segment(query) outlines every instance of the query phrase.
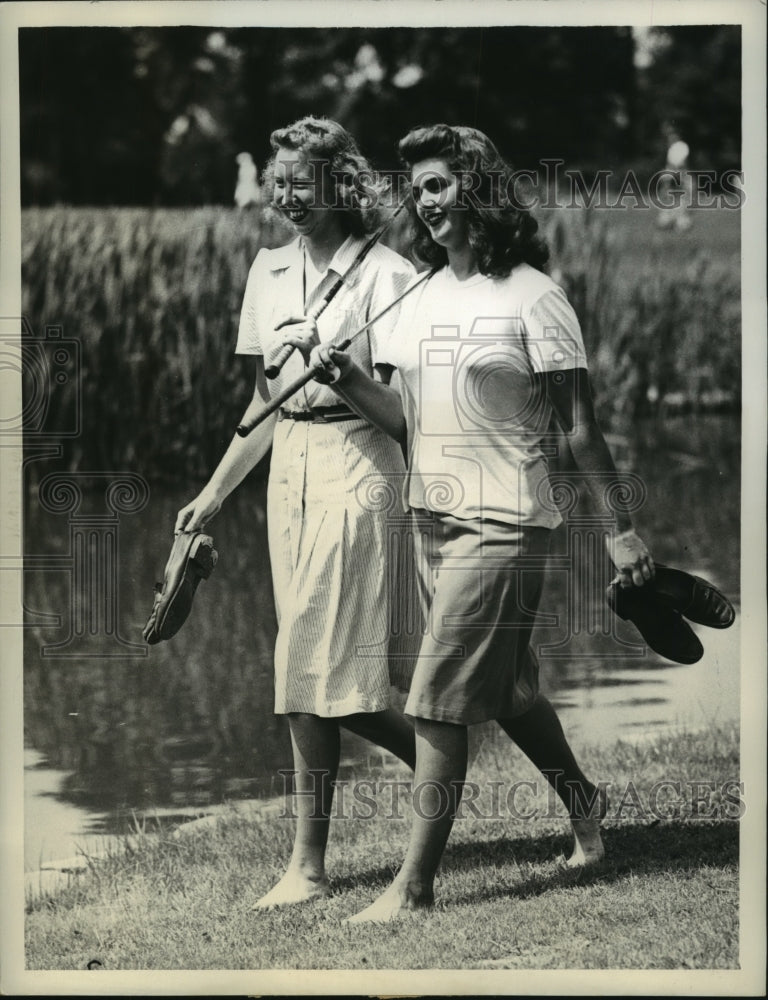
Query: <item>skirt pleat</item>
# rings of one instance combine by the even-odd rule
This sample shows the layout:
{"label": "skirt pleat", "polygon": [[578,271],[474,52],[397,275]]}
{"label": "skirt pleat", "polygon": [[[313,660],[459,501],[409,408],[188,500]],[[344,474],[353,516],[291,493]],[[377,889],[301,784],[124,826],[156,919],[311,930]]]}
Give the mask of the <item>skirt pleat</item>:
{"label": "skirt pleat", "polygon": [[[390,703],[390,647],[392,594],[388,560],[404,518],[400,498],[404,469],[402,455],[396,443],[362,420],[322,423],[282,420],[276,426],[268,492],[268,533],[278,627],[275,654],[275,712],[303,712],[329,717],[384,710]],[[385,485],[395,503],[370,505],[364,501],[374,483]]]}

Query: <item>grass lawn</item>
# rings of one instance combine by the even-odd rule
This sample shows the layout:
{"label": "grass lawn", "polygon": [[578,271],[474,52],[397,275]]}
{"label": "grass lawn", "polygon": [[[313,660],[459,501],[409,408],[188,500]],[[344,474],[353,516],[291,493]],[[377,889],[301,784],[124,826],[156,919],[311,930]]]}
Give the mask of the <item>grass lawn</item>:
{"label": "grass lawn", "polygon": [[[738,270],[740,263],[741,231],[741,212],[727,209],[698,209],[690,211],[691,227],[686,231],[660,230],[657,224],[658,218],[656,212],[643,209],[615,207],[595,210],[594,219],[606,225],[612,234],[612,247],[615,251],[614,267],[618,270],[628,270],[636,273],[644,267],[660,263],[678,272],[690,264],[697,253],[702,253]],[[546,228],[553,215],[552,211],[539,210],[537,216]]]}
{"label": "grass lawn", "polygon": [[[178,969],[736,969],[739,955],[739,805],[739,782],[738,733],[734,727],[615,745],[582,753],[586,773],[609,777],[611,804],[605,826],[606,861],[585,871],[564,869],[561,857],[571,849],[567,820],[550,809],[548,796],[523,783],[539,776],[510,744],[488,739],[479,747],[467,778],[480,790],[474,805],[457,820],[438,880],[436,908],[387,925],[344,925],[342,920],[368,904],[389,881],[401,861],[409,829],[407,791],[394,798],[391,785],[379,786],[379,796],[346,785],[342,799],[344,816],[334,820],[327,861],[334,894],[330,899],[268,912],[250,912],[250,905],[278,879],[290,852],[294,822],[279,816],[280,802],[254,820],[234,808],[217,822],[194,825],[182,836],[166,830],[139,838],[133,850],[93,863],[89,871],[59,894],[29,903],[26,925],[26,967],[37,970],[85,969],[95,958],[105,970]],[[384,781],[405,775],[384,763],[356,777]],[[504,806],[511,783],[518,783],[513,814]],[[539,819],[523,818],[537,810]]]}

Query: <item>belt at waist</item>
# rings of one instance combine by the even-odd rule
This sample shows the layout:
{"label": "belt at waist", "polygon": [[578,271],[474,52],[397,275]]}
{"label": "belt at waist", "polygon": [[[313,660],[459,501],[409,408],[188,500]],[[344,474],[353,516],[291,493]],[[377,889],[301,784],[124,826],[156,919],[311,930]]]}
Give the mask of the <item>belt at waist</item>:
{"label": "belt at waist", "polygon": [[299,421],[324,422],[331,422],[362,418],[345,405],[341,404],[332,406],[319,406],[309,410],[287,410],[282,408],[278,409],[278,420],[288,419]]}

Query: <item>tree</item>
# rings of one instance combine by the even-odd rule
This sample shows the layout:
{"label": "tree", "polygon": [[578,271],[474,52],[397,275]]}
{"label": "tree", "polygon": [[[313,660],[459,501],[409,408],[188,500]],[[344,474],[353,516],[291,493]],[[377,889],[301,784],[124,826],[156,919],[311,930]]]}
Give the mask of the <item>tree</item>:
{"label": "tree", "polygon": [[633,35],[627,27],[263,28],[25,28],[20,31],[22,203],[65,201],[77,204],[231,204],[236,179],[235,154],[247,150],[259,165],[269,156],[269,132],[305,114],[329,115],[347,125],[376,166],[396,166],[396,142],[410,127],[437,121],[472,124],[487,132],[516,167],[533,169],[542,158],[560,158],[572,169],[618,168],[644,156],[649,164],[664,162],[664,124],[674,124],[692,147],[692,166],[738,166],[740,145],[740,35],[737,27],[716,25],[657,29],[654,56],[647,67],[636,67]]}
{"label": "tree", "polygon": [[19,31],[21,113],[22,203],[60,201],[83,204],[130,203],[144,201],[153,189],[155,170],[154,158],[162,132],[156,106],[145,81],[135,78],[131,32],[121,29],[79,28],[24,28]]}
{"label": "tree", "polygon": [[663,163],[669,130],[673,130],[691,146],[691,166],[700,169],[739,169],[741,162],[741,27],[733,25],[664,26],[653,30],[654,53],[652,61],[639,75],[640,100],[644,110],[641,121],[646,148],[655,150],[657,162]]}

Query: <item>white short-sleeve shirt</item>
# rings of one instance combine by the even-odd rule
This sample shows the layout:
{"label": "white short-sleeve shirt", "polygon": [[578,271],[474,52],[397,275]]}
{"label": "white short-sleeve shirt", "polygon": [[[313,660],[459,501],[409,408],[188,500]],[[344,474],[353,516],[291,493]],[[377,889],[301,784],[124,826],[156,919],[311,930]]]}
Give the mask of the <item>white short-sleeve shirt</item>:
{"label": "white short-sleeve shirt", "polygon": [[561,520],[548,492],[547,440],[552,410],[534,374],[588,367],[578,320],[562,289],[551,278],[526,264],[519,264],[505,279],[476,275],[461,281],[445,266],[406,299],[397,324],[378,357],[396,368],[408,431],[408,477],[404,499],[411,507],[450,513],[459,518],[486,518],[523,525],[555,527]]}

